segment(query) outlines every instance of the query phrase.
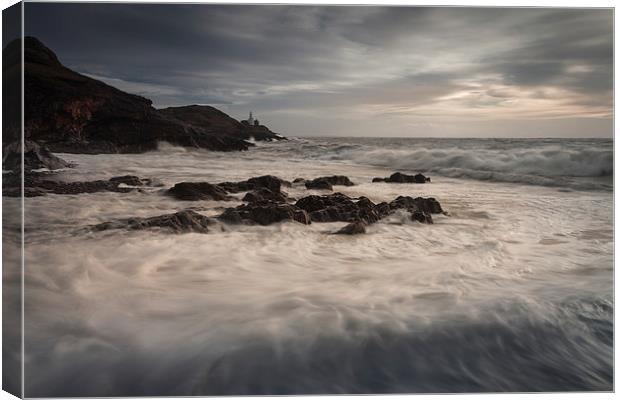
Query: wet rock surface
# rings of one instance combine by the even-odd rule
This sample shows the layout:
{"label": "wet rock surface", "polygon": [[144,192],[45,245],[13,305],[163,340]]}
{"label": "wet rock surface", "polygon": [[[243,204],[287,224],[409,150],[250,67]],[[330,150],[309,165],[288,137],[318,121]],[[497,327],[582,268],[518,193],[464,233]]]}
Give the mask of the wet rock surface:
{"label": "wet rock surface", "polygon": [[[126,176],[114,177],[107,180],[68,182],[46,179],[46,177],[50,175],[34,173],[27,173],[24,177],[24,197],[31,197],[42,196],[49,193],[53,194],[70,195],[101,192],[106,191],[124,193],[137,189],[134,187],[147,186],[151,184],[151,180],[128,175]],[[17,174],[8,174],[3,177],[3,196],[14,197],[19,197],[21,194],[21,176]]]}
{"label": "wet rock surface", "polygon": [[306,181],[302,178],[297,178],[305,182],[306,188],[310,189],[314,189],[333,190],[332,186],[338,186],[336,185],[347,186],[354,186],[354,184],[347,176],[339,175],[332,176],[328,176],[316,178],[312,180]]}
{"label": "wet rock surface", "polygon": [[241,223],[267,225],[284,221],[293,221],[305,224],[310,224],[311,220],[307,212],[293,205],[270,202],[268,203],[254,203],[246,204],[233,208],[227,209],[217,218],[225,222],[232,223]]}
{"label": "wet rock surface", "polygon": [[224,182],[216,184],[228,192],[233,193],[255,190],[263,188],[269,189],[273,192],[280,192],[282,186],[291,186],[291,183],[272,175],[266,175],[252,178],[245,181],[233,182]]}
{"label": "wet rock surface", "polygon": [[357,221],[348,224],[334,233],[334,234],[347,235],[353,235],[362,234],[366,233],[366,226],[363,222]]}
{"label": "wet rock surface", "polygon": [[231,198],[223,188],[206,182],[182,182],[176,184],[166,192],[177,199],[186,201],[209,200],[216,200],[220,201],[225,200],[230,200]]}
{"label": "wet rock surface", "polygon": [[265,188],[260,188],[249,192],[244,196],[242,200],[249,203],[266,203],[270,202],[283,203],[287,201],[287,196],[284,192],[278,191],[273,191],[269,189]]}
{"label": "wet rock surface", "polygon": [[381,178],[377,177],[372,179],[372,182],[377,182],[398,183],[427,183],[431,181],[430,177],[427,177],[422,174],[410,175],[405,174],[397,172],[386,178]]}
{"label": "wet rock surface", "polygon": [[94,226],[92,230],[100,231],[115,229],[141,230],[157,228],[163,229],[172,233],[207,233],[209,225],[213,223],[211,219],[203,215],[191,210],[184,210],[175,213],[152,217],[142,218],[132,218],[102,223]]}
{"label": "wet rock surface", "polygon": [[308,196],[300,199],[295,203],[296,206],[308,212],[313,222],[337,222],[335,221],[347,222],[362,221],[368,224],[376,222],[382,217],[374,210],[374,204],[366,198],[361,198],[356,201],[349,197],[341,193],[335,193],[333,194],[321,196],[315,195]]}

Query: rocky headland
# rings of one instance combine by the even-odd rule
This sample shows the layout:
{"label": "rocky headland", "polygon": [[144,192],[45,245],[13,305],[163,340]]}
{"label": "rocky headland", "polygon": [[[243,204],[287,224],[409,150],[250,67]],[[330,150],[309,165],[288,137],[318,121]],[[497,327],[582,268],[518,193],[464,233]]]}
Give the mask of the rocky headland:
{"label": "rocky headland", "polygon": [[[100,81],[78,73],[64,66],[54,52],[34,37],[25,37],[23,42],[24,48],[24,134],[26,139],[34,142],[54,152],[73,153],[139,153],[156,149],[159,142],[164,141],[180,146],[201,148],[217,151],[233,151],[246,150],[252,146],[250,139],[267,141],[284,139],[263,125],[256,126],[244,124],[213,107],[197,105],[159,109],[154,108],[150,99],[124,92]],[[7,121],[19,121],[21,113],[20,87],[21,42],[17,40],[8,44],[3,51],[4,113]],[[21,139],[21,134],[19,126],[4,125],[3,148]]]}

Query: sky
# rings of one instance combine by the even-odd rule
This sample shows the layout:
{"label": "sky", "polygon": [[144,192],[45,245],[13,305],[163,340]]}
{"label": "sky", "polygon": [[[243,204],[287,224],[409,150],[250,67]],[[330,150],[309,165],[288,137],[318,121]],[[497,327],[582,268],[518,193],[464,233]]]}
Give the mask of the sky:
{"label": "sky", "polygon": [[214,5],[192,4],[60,4],[26,3],[25,31],[55,51],[63,65],[122,89],[152,99],[156,108],[194,104],[210,104],[238,119],[246,118],[249,111],[273,130],[289,136],[501,137],[611,137],[613,129],[613,14],[611,9],[516,8],[452,8],[328,6]]}

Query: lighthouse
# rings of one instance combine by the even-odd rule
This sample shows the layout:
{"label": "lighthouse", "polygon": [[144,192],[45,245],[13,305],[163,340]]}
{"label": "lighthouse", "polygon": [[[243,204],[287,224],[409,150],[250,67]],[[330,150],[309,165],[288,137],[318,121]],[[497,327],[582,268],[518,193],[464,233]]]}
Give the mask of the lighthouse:
{"label": "lighthouse", "polygon": [[251,110],[249,113],[249,119],[248,117],[247,121],[250,126],[254,125],[254,120],[253,115]]}

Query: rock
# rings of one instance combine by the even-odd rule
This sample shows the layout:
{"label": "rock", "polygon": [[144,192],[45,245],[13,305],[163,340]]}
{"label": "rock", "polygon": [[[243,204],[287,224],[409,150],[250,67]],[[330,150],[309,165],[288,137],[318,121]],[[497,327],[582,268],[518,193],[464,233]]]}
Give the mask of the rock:
{"label": "rock", "polygon": [[108,180],[111,182],[116,182],[120,184],[121,183],[131,186],[142,186],[146,184],[150,183],[150,180],[144,180],[136,176],[128,175],[123,176],[113,177]]}
{"label": "rock", "polygon": [[350,223],[336,232],[334,233],[337,234],[344,234],[349,235],[362,234],[366,233],[366,229],[364,223],[360,221],[357,221]]}
{"label": "rock", "polygon": [[202,200],[229,200],[232,198],[227,195],[226,191],[217,185],[215,185],[205,182],[182,182],[174,185],[174,186],[166,192],[179,200],[189,201]]}
{"label": "rock", "polygon": [[310,215],[310,219],[315,222],[331,222],[340,221],[345,222],[362,221],[369,224],[379,221],[380,217],[374,210],[374,204],[366,198],[361,198],[356,203],[346,195],[339,193],[322,196],[313,195],[305,197],[297,201],[295,205],[300,208],[307,211]]}
{"label": "rock", "polygon": [[386,178],[373,178],[372,182],[377,182],[400,183],[423,183],[430,182],[430,178],[426,177],[423,174],[409,175],[398,172],[397,172]]}
{"label": "rock", "polygon": [[[27,171],[45,168],[53,170],[71,167],[71,164],[52,154],[48,148],[30,140],[24,140],[24,169]],[[21,141],[17,141],[10,144],[3,149],[3,170],[21,171],[21,154],[22,150]]]}
{"label": "rock", "polygon": [[[146,185],[150,180],[132,176],[116,177],[109,180],[84,181],[72,182],[65,182],[43,179],[47,175],[32,172],[24,174],[24,193],[25,197],[41,196],[48,193],[59,194],[67,194],[72,195],[86,193],[93,193],[107,191],[125,193],[136,189],[129,187],[121,187],[120,184],[137,183],[138,181],[142,184],[133,186],[139,186]],[[3,196],[16,197],[20,197],[21,187],[21,176],[17,174],[5,174],[3,181]]]}
{"label": "rock", "polygon": [[290,182],[286,181],[274,176],[268,175],[248,179],[247,181],[233,182],[223,182],[216,185],[229,192],[234,193],[259,189],[264,188],[271,190],[273,192],[280,192],[282,185],[291,186]]}
{"label": "rock", "polygon": [[433,220],[431,215],[425,212],[421,211],[413,211],[411,215],[411,219],[414,221],[417,221],[421,223],[429,224],[433,224]]}
{"label": "rock", "polygon": [[260,188],[247,193],[242,200],[251,203],[257,203],[272,202],[281,203],[286,202],[287,198],[286,194],[280,191],[276,192],[270,190],[266,188]]}
{"label": "rock", "polygon": [[199,233],[208,233],[208,227],[211,223],[209,218],[194,211],[190,210],[185,210],[172,214],[168,214],[159,216],[144,218],[132,218],[99,224],[94,226],[93,229],[99,231],[114,229],[120,229],[139,230],[155,228],[162,228],[173,233],[188,233],[192,232]]}
{"label": "rock", "polygon": [[326,181],[330,184],[334,186],[338,185],[347,186],[354,186],[354,184],[347,176],[339,175],[333,175],[335,176],[330,176],[320,177],[315,179],[309,182],[318,181]]}
{"label": "rock", "polygon": [[295,178],[293,181],[293,183],[304,183],[305,181],[305,179],[303,178]]}
{"label": "rock", "polygon": [[307,189],[328,190],[333,190],[332,185],[326,180],[322,179],[318,178],[320,179],[313,179],[315,180],[305,182],[305,185]]}
{"label": "rock", "polygon": [[238,223],[239,221],[247,223],[256,223],[262,225],[268,225],[279,222],[286,221],[295,221],[304,224],[310,224],[311,220],[306,211],[290,204],[268,203],[251,203],[246,205],[242,205],[235,208],[230,208],[224,211],[218,218],[224,221],[232,223]]}
{"label": "rock", "polygon": [[434,198],[425,198],[419,197],[415,198],[415,199],[409,196],[400,196],[396,198],[396,199],[389,203],[390,209],[394,210],[397,209],[405,209],[409,211],[422,211],[428,213],[434,214],[443,213],[442,207],[438,201]]}
{"label": "rock", "polygon": [[[172,107],[164,110],[155,109],[149,99],[124,92],[95,79],[80,74],[62,65],[54,53],[36,38],[27,36],[20,40],[16,40],[7,44],[3,51],[3,69],[7,74],[7,82],[20,82],[22,41],[24,49],[24,134],[26,138],[46,145],[51,151],[74,153],[138,153],[156,149],[161,140],[174,145],[203,148],[216,151],[234,151],[247,150],[252,144],[245,139],[276,139],[282,137],[263,127],[246,127],[238,121],[213,107],[201,106]],[[16,101],[3,101],[3,113],[12,120],[19,120],[21,104],[18,96]],[[20,129],[9,129],[3,139],[4,143],[20,140]],[[11,99],[19,95],[18,87],[10,89]]]}

